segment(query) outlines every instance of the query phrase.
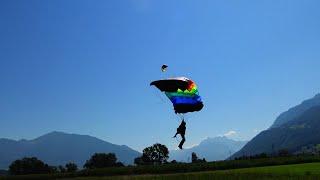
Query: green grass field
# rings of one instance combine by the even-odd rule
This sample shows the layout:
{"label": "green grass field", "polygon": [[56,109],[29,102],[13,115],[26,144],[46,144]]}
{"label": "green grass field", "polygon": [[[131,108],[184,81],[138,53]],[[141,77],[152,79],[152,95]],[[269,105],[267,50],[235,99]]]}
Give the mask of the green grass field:
{"label": "green grass field", "polygon": [[123,176],[101,177],[92,177],[74,178],[77,180],[84,180],[86,179],[91,180],[107,180],[111,179],[120,180],[132,179],[137,180],[143,180],[154,179],[158,180],[165,179],[179,180],[192,179],[236,179],[240,180],[253,179],[320,179],[320,163],[304,163],[306,164],[283,165],[277,166],[259,167],[227,170],[207,171],[203,172],[183,173],[172,174],[154,175],[145,175]]}
{"label": "green grass field", "polygon": [[268,179],[272,178],[281,179],[320,179],[320,156],[293,156],[291,157],[280,157],[274,158],[252,159],[220,161],[201,163],[189,163],[167,164],[152,166],[153,165],[145,166],[114,167],[95,169],[84,169],[74,173],[63,173],[41,174],[19,175],[0,176],[0,180],[5,179],[14,179],[12,180],[21,179],[25,180],[28,179],[69,179],[73,178],[80,179],[155,179]]}

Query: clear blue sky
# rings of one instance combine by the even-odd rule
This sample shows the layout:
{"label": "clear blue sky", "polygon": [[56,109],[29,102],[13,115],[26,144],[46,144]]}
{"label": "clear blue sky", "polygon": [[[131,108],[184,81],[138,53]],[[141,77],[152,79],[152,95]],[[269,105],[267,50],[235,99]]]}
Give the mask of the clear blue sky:
{"label": "clear blue sky", "polygon": [[[88,134],[116,144],[125,144],[138,150],[157,142],[167,145],[172,150],[179,144],[171,137],[179,123],[168,100],[159,98],[159,93],[148,84],[153,80],[173,76],[186,76],[196,81],[205,104],[203,111],[188,115],[187,136],[186,147],[196,144],[207,137],[213,137],[235,130],[234,139],[250,139],[260,131],[269,127],[279,113],[320,92],[320,10],[320,0],[278,0],[252,1],[227,0],[178,1],[166,0],[150,1],[144,0],[84,1],[76,0],[64,1],[60,0],[48,1],[44,0],[28,1],[1,0],[0,8],[0,137],[18,139],[23,138],[30,139],[55,130],[81,134]],[[158,69],[164,63],[169,65],[168,72],[164,74]]]}

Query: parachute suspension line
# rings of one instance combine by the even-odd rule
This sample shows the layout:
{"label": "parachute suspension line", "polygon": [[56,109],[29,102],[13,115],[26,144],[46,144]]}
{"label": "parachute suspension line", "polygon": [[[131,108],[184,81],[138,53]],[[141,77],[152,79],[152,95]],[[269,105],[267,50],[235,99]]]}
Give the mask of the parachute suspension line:
{"label": "parachute suspension line", "polygon": [[153,92],[155,95],[156,96],[162,101],[159,103],[157,104],[163,103],[167,103],[163,98],[160,92],[156,91]]}
{"label": "parachute suspension line", "polygon": [[161,92],[157,92],[158,97],[160,98],[163,103],[167,103],[163,98],[161,94],[159,93]]}
{"label": "parachute suspension line", "polygon": [[184,119],[186,123],[188,123],[188,119]]}
{"label": "parachute suspension line", "polygon": [[178,122],[180,123],[180,116],[179,119],[175,116],[175,118],[174,119]]}
{"label": "parachute suspension line", "polygon": [[192,116],[190,113],[188,115],[184,116],[184,120],[187,124],[189,120],[192,119],[190,116],[191,115],[192,117],[193,113]]}
{"label": "parachute suspension line", "polygon": [[183,119],[186,123],[187,121],[185,115],[186,114],[181,113],[177,113],[178,117],[179,115],[180,121],[180,123]]}
{"label": "parachute suspension line", "polygon": [[177,114],[179,115],[181,121],[185,119],[185,115],[181,113]]}
{"label": "parachute suspension line", "polygon": [[183,120],[184,118],[183,114],[179,113],[176,114],[179,116],[180,120]]}

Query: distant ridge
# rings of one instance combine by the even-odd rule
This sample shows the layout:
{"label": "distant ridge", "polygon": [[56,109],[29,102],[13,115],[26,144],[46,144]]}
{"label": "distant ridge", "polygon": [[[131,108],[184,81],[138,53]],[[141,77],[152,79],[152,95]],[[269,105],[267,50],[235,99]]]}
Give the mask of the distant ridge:
{"label": "distant ridge", "polygon": [[11,162],[17,159],[27,156],[33,156],[37,157],[42,160],[46,163],[50,165],[63,165],[70,161],[76,163],[80,167],[82,167],[86,160],[90,158],[92,154],[99,152],[107,153],[111,152],[116,154],[118,160],[126,164],[132,164],[134,159],[140,155],[140,153],[124,145],[118,145],[110,143],[88,135],[68,134],[68,133],[53,131],[53,132],[46,134],[32,140],[24,140],[24,139],[17,141],[4,138],[0,138],[0,169],[7,169]]}
{"label": "distant ridge", "polygon": [[208,138],[204,140],[198,145],[191,148],[186,149],[182,150],[171,150],[169,156],[170,156],[170,160],[175,160],[185,162],[190,162],[191,160],[191,152],[195,152],[199,158],[204,158],[208,161],[223,160],[227,158],[232,154],[236,152],[242,148],[246,143],[248,141],[236,141],[228,138],[224,136],[220,137]]}
{"label": "distant ridge", "polygon": [[291,108],[287,111],[280,114],[276,119],[273,124],[270,128],[275,128],[280,126],[285,123],[290,121],[293,120],[299,116],[300,116],[306,111],[312,107],[316,106],[320,106],[320,94],[317,94],[312,98],[304,101],[300,104],[292,108]]}
{"label": "distant ridge", "polygon": [[276,153],[282,149],[287,149],[291,153],[295,153],[300,151],[304,147],[312,145],[320,144],[320,96],[318,93],[314,98],[303,101],[300,105],[296,106],[281,114],[272,127],[260,133],[256,136],[250,141],[239,151],[230,157],[233,158],[243,156],[250,156],[262,153],[272,154]]}

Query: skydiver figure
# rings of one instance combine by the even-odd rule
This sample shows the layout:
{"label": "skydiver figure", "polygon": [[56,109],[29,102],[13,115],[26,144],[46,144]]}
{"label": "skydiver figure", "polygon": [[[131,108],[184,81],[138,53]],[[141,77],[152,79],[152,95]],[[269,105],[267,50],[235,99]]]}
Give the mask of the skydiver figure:
{"label": "skydiver figure", "polygon": [[185,123],[184,118],[181,123],[177,129],[177,131],[175,135],[172,137],[175,138],[179,133],[180,135],[182,138],[182,139],[178,146],[181,150],[182,148],[182,147],[185,141],[185,137],[186,125],[186,121]]}

